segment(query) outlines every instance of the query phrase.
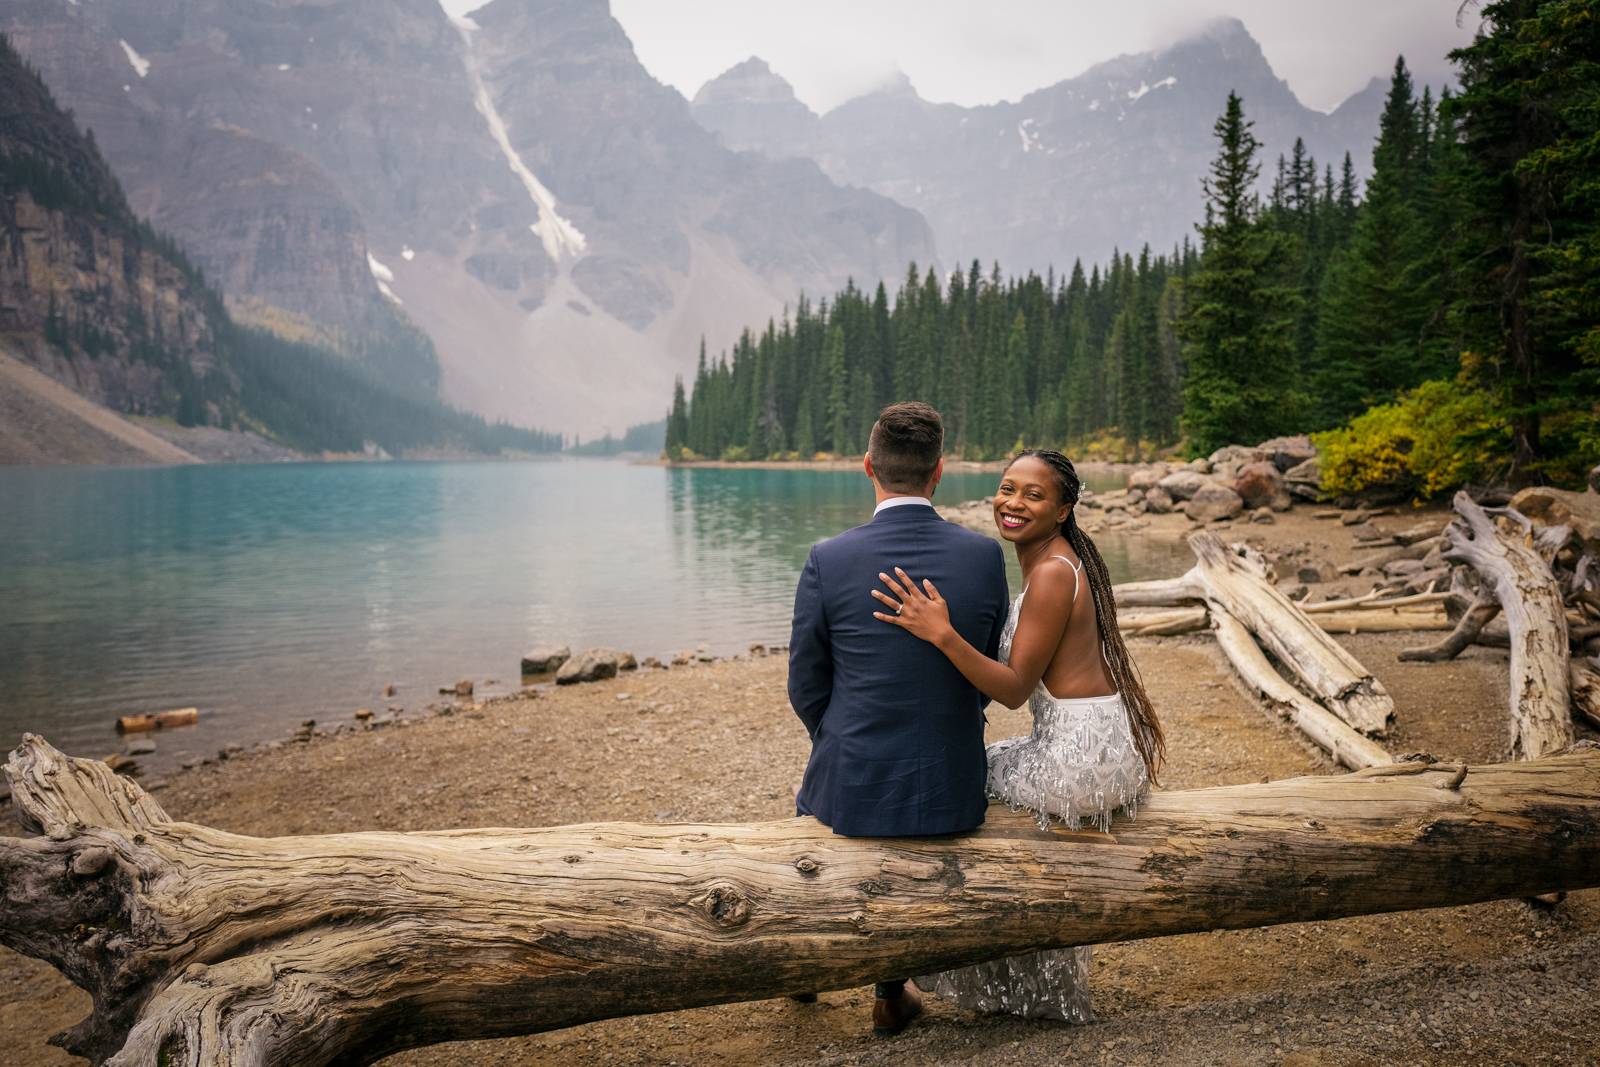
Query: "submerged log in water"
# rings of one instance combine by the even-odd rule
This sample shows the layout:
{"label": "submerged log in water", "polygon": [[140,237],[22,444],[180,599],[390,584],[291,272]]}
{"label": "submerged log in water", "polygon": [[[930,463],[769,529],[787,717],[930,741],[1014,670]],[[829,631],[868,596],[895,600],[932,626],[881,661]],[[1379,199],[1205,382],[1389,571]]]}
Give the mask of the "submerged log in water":
{"label": "submerged log in water", "polygon": [[1528,763],[1483,766],[1396,764],[1346,776],[1153,794],[1134,821],[1116,823],[1112,834],[1039,830],[1030,815],[994,809],[981,832],[941,839],[847,839],[806,818],[747,825],[594,824],[544,829],[349,834],[261,839],[170,820],[152,798],[96,761],[72,760],[30,735],[7,766],[22,821],[43,836],[0,841],[0,941],[53,964],[95,996],[95,1013],[60,1039],[71,1051],[105,1064],[315,1065],[368,1063],[395,1050],[443,1041],[531,1033],[609,1017],[865,984],[886,974],[922,973],[1033,949],[1448,905],[1600,885],[1600,749],[1590,747]]}

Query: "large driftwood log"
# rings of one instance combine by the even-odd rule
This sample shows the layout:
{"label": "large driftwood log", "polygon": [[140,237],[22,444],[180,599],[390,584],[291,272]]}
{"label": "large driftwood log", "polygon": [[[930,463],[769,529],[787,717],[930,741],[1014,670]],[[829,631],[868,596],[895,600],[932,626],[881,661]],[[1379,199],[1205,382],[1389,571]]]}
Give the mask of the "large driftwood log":
{"label": "large driftwood log", "polygon": [[[1524,533],[1508,534],[1497,527],[1492,517],[1463,491],[1457,493],[1452,503],[1458,517],[1446,530],[1444,557],[1449,562],[1468,565],[1478,574],[1483,594],[1493,598],[1507,624],[1510,640],[1511,758],[1534,758],[1570,745],[1573,736],[1569,697],[1567,620],[1561,592],[1549,566]],[[1527,520],[1513,511],[1505,514],[1526,526]]]}
{"label": "large driftwood log", "polygon": [[1600,885],[1600,748],[1586,747],[1531,763],[1486,766],[1395,764],[1351,775],[1157,794],[1114,834],[1038,830],[1030,815],[994,808],[980,833],[941,839],[847,839],[808,819],[724,826],[600,824],[544,829],[351,834],[261,839],[170,820],[149,796],[99,762],[69,759],[30,735],[6,767],[20,817],[44,836],[0,841],[0,942],[52,963],[95,996],[95,1013],[60,1039],[70,1051],[116,1067],[363,1064],[400,1049],[449,1040],[525,1034],[609,1017],[850,986],[1049,947],[1450,905]]}
{"label": "large driftwood log", "polygon": [[1378,737],[1386,733],[1395,706],[1381,683],[1265,577],[1242,563],[1214,535],[1202,532],[1188,538],[1199,562],[1193,572],[1204,587],[1208,607],[1237,618],[1314,699],[1356,729]]}
{"label": "large driftwood log", "polygon": [[1324,750],[1339,764],[1356,769],[1394,762],[1386,750],[1364,736],[1308,697],[1281,676],[1268,660],[1243,624],[1224,611],[1213,607],[1211,614],[1213,628],[1220,647],[1247,686]]}

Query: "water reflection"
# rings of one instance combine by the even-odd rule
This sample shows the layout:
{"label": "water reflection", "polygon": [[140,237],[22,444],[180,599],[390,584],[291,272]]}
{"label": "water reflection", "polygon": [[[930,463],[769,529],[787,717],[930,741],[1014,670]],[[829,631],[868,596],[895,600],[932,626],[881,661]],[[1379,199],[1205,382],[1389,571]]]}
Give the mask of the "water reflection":
{"label": "water reflection", "polygon": [[[345,720],[357,706],[381,706],[383,684],[398,684],[401,704],[416,708],[459,677],[500,680],[490,691],[513,687],[520,653],[532,643],[608,644],[655,656],[704,643],[719,654],[786,640],[794,581],[811,543],[870,518],[871,489],[859,471],[676,470],[591,461],[506,464],[303,465],[122,470],[0,469],[0,743],[9,747],[24,729],[38,730],[77,752],[107,752],[117,744],[108,727],[119,714],[192,704],[205,709],[200,727],[160,737],[162,763],[182,752],[209,753],[224,743],[282,736],[303,717]],[[1180,571],[1183,549],[1106,536],[1100,546],[1118,580]],[[938,497],[950,503],[990,493],[995,475],[951,472]]]}

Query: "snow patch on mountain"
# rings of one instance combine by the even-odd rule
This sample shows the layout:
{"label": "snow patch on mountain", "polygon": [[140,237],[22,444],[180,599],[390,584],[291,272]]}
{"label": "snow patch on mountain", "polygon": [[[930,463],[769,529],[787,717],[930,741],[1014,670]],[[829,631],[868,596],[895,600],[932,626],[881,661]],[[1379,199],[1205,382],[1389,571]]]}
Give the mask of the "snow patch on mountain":
{"label": "snow patch on mountain", "polygon": [[390,284],[395,280],[393,271],[375,257],[368,250],[367,259],[369,269],[380,291],[384,296],[398,305],[403,303],[392,289]]}
{"label": "snow patch on mountain", "polygon": [[147,77],[151,66],[150,61],[137,52],[126,40],[118,40],[130,64],[141,79]]}
{"label": "snow patch on mountain", "polygon": [[1021,121],[1018,125],[1017,130],[1022,145],[1022,149],[1025,153],[1030,152],[1035,148],[1040,147],[1040,138],[1035,128],[1035,119],[1028,118]]}
{"label": "snow patch on mountain", "polygon": [[558,263],[565,257],[578,257],[586,251],[586,239],[574,224],[557,214],[555,197],[528,167],[512,145],[507,127],[495,105],[476,61],[473,48],[473,33],[478,26],[469,19],[457,19],[456,24],[466,47],[466,66],[473,88],[476,108],[485,120],[492,136],[538,210],[540,219],[529,227],[541,240],[548,255]]}

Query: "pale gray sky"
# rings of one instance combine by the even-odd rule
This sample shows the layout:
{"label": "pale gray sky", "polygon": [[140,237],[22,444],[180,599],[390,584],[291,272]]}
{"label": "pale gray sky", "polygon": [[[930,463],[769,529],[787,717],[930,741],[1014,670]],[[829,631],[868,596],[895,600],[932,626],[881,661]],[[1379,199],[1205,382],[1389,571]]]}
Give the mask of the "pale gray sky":
{"label": "pale gray sky", "polygon": [[[1328,111],[1375,76],[1387,75],[1398,52],[1432,82],[1448,68],[1443,53],[1469,40],[1477,19],[1472,9],[1457,26],[1457,0],[1097,0],[611,0],[612,9],[650,73],[691,97],[704,82],[751,55],[759,55],[794,85],[797,95],[819,113],[880,84],[897,68],[904,71],[926,99],[972,105],[1010,99],[1079,73],[1098,61],[1167,44],[1213,17],[1231,15],[1243,20],[1276,72],[1308,106]],[[458,15],[481,5],[483,0],[440,0],[448,11]]]}

